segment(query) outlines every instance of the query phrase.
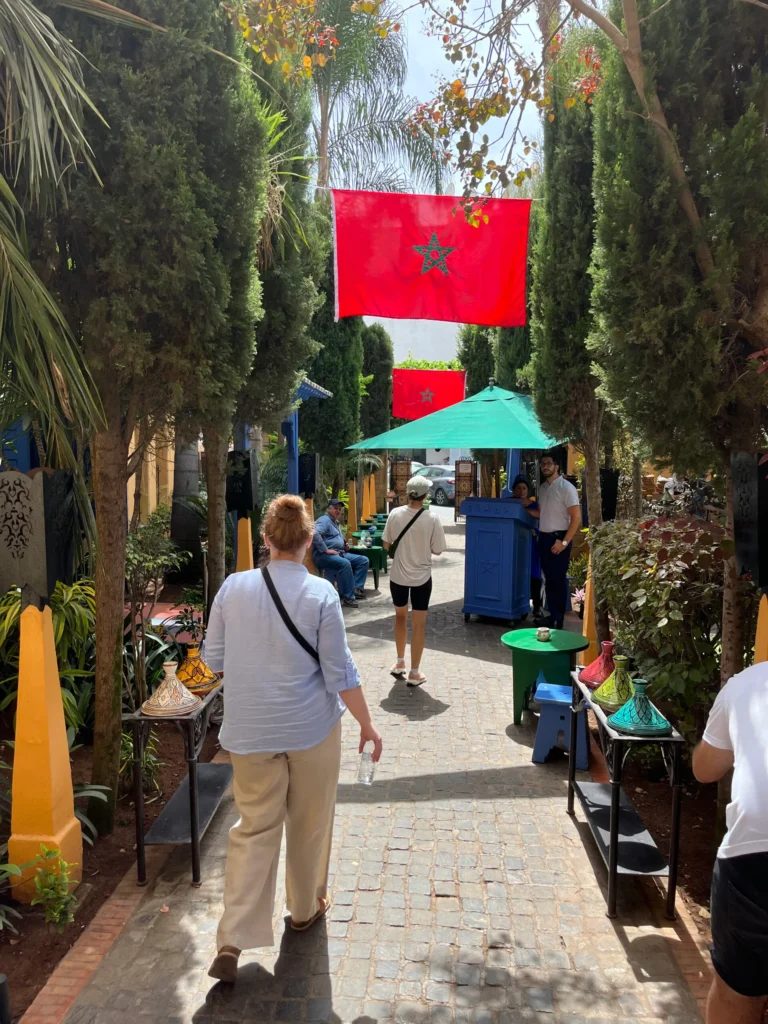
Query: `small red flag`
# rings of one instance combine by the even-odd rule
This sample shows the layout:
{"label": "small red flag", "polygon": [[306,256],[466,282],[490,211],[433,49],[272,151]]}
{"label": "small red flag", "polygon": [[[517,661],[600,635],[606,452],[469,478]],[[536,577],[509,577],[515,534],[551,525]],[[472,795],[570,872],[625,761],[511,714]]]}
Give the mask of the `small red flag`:
{"label": "small red flag", "polygon": [[464,400],[466,371],[462,370],[432,370],[395,368],[392,375],[393,385],[393,400],[392,413],[394,417],[410,420],[416,419],[437,411]]}
{"label": "small red flag", "polygon": [[470,225],[457,197],[333,190],[336,296],[336,319],[357,314],[399,319],[429,319],[490,326],[523,326],[526,322],[526,273],[530,200],[488,200],[479,209],[480,225]]}

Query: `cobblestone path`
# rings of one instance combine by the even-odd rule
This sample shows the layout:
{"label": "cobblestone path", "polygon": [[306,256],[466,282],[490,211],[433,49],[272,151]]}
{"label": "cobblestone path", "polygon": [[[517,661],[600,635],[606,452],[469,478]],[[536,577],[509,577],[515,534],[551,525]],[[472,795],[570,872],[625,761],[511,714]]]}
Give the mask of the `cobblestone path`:
{"label": "cobblestone path", "polygon": [[351,716],[345,717],[343,762],[334,845],[332,907],[328,920],[302,936],[284,930],[282,892],[278,894],[277,948],[243,954],[238,984],[228,989],[207,978],[221,905],[227,830],[236,817],[228,799],[204,839],[203,888],[190,888],[188,850],[179,848],[67,1016],[67,1024],[170,1024],[279,1021],[327,1021],[342,1024],[474,1022],[478,1024],[652,1024],[693,1024],[700,1021],[696,1004],[672,957],[641,888],[631,880],[620,885],[620,920],[605,918],[604,873],[584,822],[566,815],[566,758],[541,766],[531,764],[533,718],[513,727],[510,657],[500,645],[501,625],[462,622],[463,529],[450,527],[448,553],[436,563],[423,689],[409,690],[387,674],[394,652],[388,585],[347,616],[348,633],[386,749],[372,788],[357,786],[357,737]]}

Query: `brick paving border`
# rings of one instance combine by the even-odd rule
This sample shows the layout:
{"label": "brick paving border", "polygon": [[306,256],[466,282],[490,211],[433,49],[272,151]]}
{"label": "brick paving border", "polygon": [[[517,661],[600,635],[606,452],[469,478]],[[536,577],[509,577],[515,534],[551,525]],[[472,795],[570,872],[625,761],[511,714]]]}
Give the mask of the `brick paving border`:
{"label": "brick paving border", "polygon": [[[21,1018],[19,1024],[61,1024],[70,1008],[118,937],[141,902],[145,889],[136,885],[136,868],[133,864],[73,946],[61,961]],[[162,846],[147,850],[147,875],[149,884],[160,875],[174,847]]]}

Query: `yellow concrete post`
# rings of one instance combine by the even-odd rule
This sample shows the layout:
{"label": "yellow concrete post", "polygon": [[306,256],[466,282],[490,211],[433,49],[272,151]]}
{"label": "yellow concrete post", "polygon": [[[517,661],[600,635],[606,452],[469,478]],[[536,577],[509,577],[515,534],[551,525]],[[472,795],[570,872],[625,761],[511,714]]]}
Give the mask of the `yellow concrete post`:
{"label": "yellow concrete post", "polygon": [[73,789],[60,683],[56,658],[51,609],[28,606],[20,616],[20,650],[14,762],[12,780],[12,802],[11,835],[8,846],[8,861],[24,869],[22,877],[12,879],[14,899],[28,904],[34,897],[37,865],[29,863],[39,856],[41,844],[59,850],[62,858],[70,865],[70,877],[77,882],[81,879],[82,851],[81,825],[74,813]]}
{"label": "yellow concrete post", "polygon": [[373,514],[370,505],[370,489],[368,483],[368,478],[364,478],[362,485],[363,489],[362,502],[362,521],[364,522]]}
{"label": "yellow concrete post", "polygon": [[357,507],[356,484],[356,480],[351,480],[348,484],[347,532],[349,536],[358,529],[357,516]]}
{"label": "yellow concrete post", "polygon": [[374,516],[377,512],[376,490],[375,475],[371,474],[368,479],[369,495],[370,514]]}
{"label": "yellow concrete post", "polygon": [[583,666],[588,665],[598,657],[600,649],[597,639],[594,612],[594,602],[591,575],[591,555],[590,557],[585,593],[583,621],[583,636],[589,639],[590,643],[588,648],[578,654],[579,664]]}
{"label": "yellow concrete post", "polygon": [[237,553],[236,572],[254,569],[252,531],[250,515],[237,519]]}
{"label": "yellow concrete post", "polygon": [[[311,574],[318,575],[318,572],[312,559],[312,548],[311,545],[307,550],[304,560],[304,565]],[[313,499],[310,497],[305,497],[304,502],[310,518],[314,520],[314,508]]]}
{"label": "yellow concrete post", "polygon": [[760,601],[755,641],[754,664],[768,661],[768,595],[763,594]]}

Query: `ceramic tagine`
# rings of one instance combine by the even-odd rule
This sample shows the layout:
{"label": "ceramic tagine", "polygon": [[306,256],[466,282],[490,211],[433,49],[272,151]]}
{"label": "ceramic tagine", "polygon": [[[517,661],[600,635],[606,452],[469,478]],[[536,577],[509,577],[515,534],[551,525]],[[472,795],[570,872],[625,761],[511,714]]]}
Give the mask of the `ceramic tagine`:
{"label": "ceramic tagine", "polygon": [[155,717],[168,717],[186,714],[196,709],[201,703],[200,697],[190,692],[177,678],[176,663],[171,661],[163,663],[164,679],[149,699],[142,704],[141,710],[144,715]]}
{"label": "ceramic tagine", "polygon": [[647,736],[658,736],[667,735],[672,732],[672,726],[650,701],[646,694],[647,686],[647,681],[639,679],[633,681],[634,694],[620,709],[608,718],[607,724],[618,732],[634,735]]}
{"label": "ceramic tagine", "polygon": [[218,685],[219,681],[217,676],[208,666],[201,655],[199,644],[189,643],[185,659],[176,672],[177,677],[190,691],[198,696],[203,697]]}
{"label": "ceramic tagine", "polygon": [[612,713],[622,707],[633,696],[633,688],[628,666],[629,659],[625,656],[617,655],[614,657],[615,669],[594,692],[591,698],[607,712]]}
{"label": "ceramic tagine", "polygon": [[581,670],[579,680],[592,689],[598,688],[611,674],[615,668],[613,653],[614,644],[608,640],[601,643],[602,650],[597,659]]}

